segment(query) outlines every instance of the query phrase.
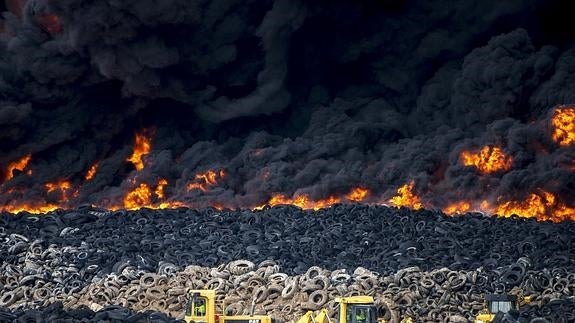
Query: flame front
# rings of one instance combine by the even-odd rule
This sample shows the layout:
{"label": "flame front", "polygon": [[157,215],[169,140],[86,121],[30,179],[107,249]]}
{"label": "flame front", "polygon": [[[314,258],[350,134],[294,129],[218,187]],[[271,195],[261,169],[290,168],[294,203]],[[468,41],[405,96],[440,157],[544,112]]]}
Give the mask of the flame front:
{"label": "flame front", "polygon": [[416,210],[422,209],[422,204],[419,197],[413,193],[414,185],[414,181],[411,182],[400,187],[397,191],[397,195],[393,196],[389,201],[389,202],[396,207],[407,207]]}
{"label": "flame front", "polygon": [[504,217],[508,217],[514,214],[521,217],[532,218],[534,217],[539,220],[550,220],[556,222],[564,221],[568,219],[575,220],[575,208],[569,207],[563,203],[557,200],[556,196],[550,192],[543,191],[536,193],[531,193],[525,200],[519,201],[509,201],[503,202],[496,206],[493,212]]}
{"label": "flame front", "polygon": [[14,202],[7,205],[1,206],[0,210],[16,214],[22,212],[27,212],[33,214],[42,214],[50,212],[57,210],[60,206],[53,204],[41,202],[39,203],[30,203],[18,202]]}
{"label": "flame front", "polygon": [[138,172],[144,169],[144,163],[142,157],[148,154],[151,150],[151,141],[150,136],[146,133],[149,131],[145,131],[136,134],[134,147],[132,155],[126,160],[131,162],[135,167]]}
{"label": "flame front", "polygon": [[328,207],[338,203],[349,202],[363,202],[369,193],[368,189],[361,187],[354,188],[343,198],[335,196],[330,196],[324,199],[316,200],[311,199],[309,195],[305,194],[296,194],[294,197],[290,198],[283,194],[275,194],[270,198],[266,204],[254,207],[255,210],[261,210],[267,205],[271,206],[282,205],[293,205],[305,209],[311,209],[316,210]]}
{"label": "flame front", "polygon": [[223,179],[225,176],[224,170],[215,171],[213,170],[208,170],[207,172],[201,173],[196,174],[193,182],[188,184],[187,187],[188,191],[195,190],[199,190],[205,192],[209,190],[209,188],[217,185],[219,180]]}
{"label": "flame front", "polygon": [[[445,214],[453,215],[476,211],[508,217],[515,214],[521,217],[555,221],[575,220],[575,208],[562,201],[553,193],[542,190],[530,193],[524,200],[507,199],[494,197],[487,193],[478,196],[478,200],[450,200],[442,209]],[[155,184],[149,181],[149,174],[139,173],[145,168],[144,157],[151,152],[151,132],[145,129],[135,135],[133,154],[126,160],[133,164],[138,172],[132,172],[122,184],[126,192],[108,208],[115,210],[122,208],[132,210],[143,208],[159,209],[181,207],[192,207],[197,201],[179,201],[170,196],[179,185],[169,188],[168,179],[160,178]],[[346,203],[357,202],[383,204],[387,201],[395,207],[406,207],[416,210],[423,208],[422,198],[416,194],[414,180],[397,189],[395,195],[388,199],[390,191],[383,183],[378,196],[362,185],[354,188],[346,194],[333,194],[321,199],[315,199],[304,193],[297,193],[291,196],[279,192],[272,194],[267,203],[258,206],[250,205],[238,205],[256,210],[261,209],[266,205],[273,206],[283,204],[316,210],[332,206],[338,203]],[[29,195],[31,200],[22,201],[27,195],[27,187],[14,181],[13,185],[0,185],[0,193],[6,197],[0,210],[14,213],[25,211],[32,213],[44,213],[65,207],[72,207],[78,204],[76,200],[82,187],[81,179],[71,175],[69,180],[59,180],[47,183],[33,194]],[[501,147],[487,145],[476,151],[461,151],[459,160],[463,165],[476,168],[480,174],[500,173],[512,169],[513,158],[507,155]],[[560,107],[554,110],[551,121],[553,128],[552,139],[561,146],[567,146],[575,143],[575,107]],[[185,186],[188,191],[197,191],[185,197],[197,197],[197,193],[207,192],[222,185],[223,179],[229,176],[224,169],[210,169],[195,174],[190,182]],[[28,168],[32,155],[27,155],[9,164],[6,170],[5,181],[11,180],[17,171],[31,173]],[[206,201],[204,195],[197,206],[210,205],[219,209],[237,205],[220,201]],[[93,180],[98,171],[98,163],[94,163],[83,176],[85,181]],[[432,186],[428,186],[428,190],[423,197],[427,207],[434,207]],[[271,171],[264,166],[258,174],[264,180],[268,180],[272,175]],[[570,152],[566,149],[555,145],[549,149],[555,148],[562,152]],[[141,183],[139,178],[147,178],[148,183]],[[44,204],[37,201],[45,198]],[[230,184],[226,182],[226,191]],[[486,181],[486,188],[491,185]]]}
{"label": "flame front", "polygon": [[555,142],[562,146],[566,146],[571,145],[575,143],[575,108],[573,107],[556,108],[552,117],[551,121],[553,128],[553,132],[552,137]]}
{"label": "flame front", "polygon": [[466,151],[461,152],[461,159],[464,166],[472,166],[478,169],[482,174],[486,174],[509,170],[512,165],[512,157],[506,155],[500,147],[494,146],[485,146],[477,153]]}
{"label": "flame front", "polygon": [[[10,181],[13,177],[13,172],[17,170],[23,172],[27,167],[31,159],[31,155],[29,154],[14,162],[9,164],[6,171],[5,181]],[[29,171],[28,174],[31,174],[31,171]]]}
{"label": "flame front", "polygon": [[[310,209],[317,210],[340,202],[340,199],[332,196],[325,199],[315,201],[310,198],[308,194],[299,194],[292,198],[288,198],[288,197],[282,194],[275,194],[266,204],[270,206],[283,205],[293,205],[299,207],[303,209]],[[255,208],[261,210],[262,206]]]}

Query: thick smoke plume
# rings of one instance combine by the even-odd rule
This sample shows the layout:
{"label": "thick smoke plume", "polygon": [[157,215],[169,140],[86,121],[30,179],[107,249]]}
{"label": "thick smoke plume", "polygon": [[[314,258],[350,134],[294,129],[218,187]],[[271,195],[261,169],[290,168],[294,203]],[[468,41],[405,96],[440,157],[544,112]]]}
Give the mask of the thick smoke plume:
{"label": "thick smoke plume", "polygon": [[[461,211],[480,209],[479,204],[498,205],[539,199],[542,204],[566,208],[560,218],[571,217],[569,203],[575,196],[575,146],[553,140],[553,117],[558,105],[575,103],[575,34],[569,33],[568,1],[486,1],[332,1],[328,3],[285,0],[238,1],[234,0],[127,0],[123,1],[101,0],[6,0],[0,49],[0,166],[3,170],[0,203],[6,209],[19,204],[73,206],[87,203],[110,207],[129,207],[125,200],[130,191],[133,204],[252,207],[266,203],[278,193],[288,200],[306,194],[312,201],[344,196],[358,186],[368,191],[363,202],[387,202],[403,184],[411,183],[424,208],[445,208],[454,203],[469,203]],[[480,155],[483,147],[501,149],[502,156],[509,157],[509,167],[486,172],[462,162],[461,153]],[[132,162],[136,134],[146,134],[150,149],[141,155],[142,170]],[[32,155],[26,167],[7,168],[27,155]],[[514,210],[524,206],[509,204]]]}

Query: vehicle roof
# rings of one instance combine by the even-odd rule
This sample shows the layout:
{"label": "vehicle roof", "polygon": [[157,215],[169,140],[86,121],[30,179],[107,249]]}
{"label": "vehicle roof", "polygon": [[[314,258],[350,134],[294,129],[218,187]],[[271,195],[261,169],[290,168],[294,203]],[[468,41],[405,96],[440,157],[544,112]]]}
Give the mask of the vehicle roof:
{"label": "vehicle roof", "polygon": [[373,304],[375,299],[371,296],[349,296],[351,297],[346,297],[336,298],[336,302],[340,303],[357,304]]}
{"label": "vehicle roof", "polygon": [[487,294],[484,298],[488,301],[507,301],[516,302],[517,300],[517,296],[513,295],[501,294]]}

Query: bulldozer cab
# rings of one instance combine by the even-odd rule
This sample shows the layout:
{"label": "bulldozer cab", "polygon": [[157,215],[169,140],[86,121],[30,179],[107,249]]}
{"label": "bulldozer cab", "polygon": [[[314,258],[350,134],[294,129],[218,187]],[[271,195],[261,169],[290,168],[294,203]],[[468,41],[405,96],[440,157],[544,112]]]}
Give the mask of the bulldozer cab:
{"label": "bulldozer cab", "polygon": [[193,291],[188,294],[188,301],[186,305],[185,318],[183,319],[187,322],[204,323],[214,323],[215,319],[208,319],[214,317],[214,307],[213,303],[215,299],[215,292],[209,290]]}
{"label": "bulldozer cab", "polygon": [[505,295],[507,294],[500,295],[496,295],[492,294],[490,295],[486,295],[485,300],[487,303],[487,307],[490,313],[507,313],[512,310],[517,310],[517,297],[513,295]]}
{"label": "bulldozer cab", "polygon": [[347,323],[377,323],[377,308],[373,305],[354,305],[356,304],[348,306],[347,311]]}
{"label": "bulldozer cab", "polygon": [[254,315],[251,313],[248,315],[223,315],[223,311],[225,308],[223,301],[218,301],[217,299],[215,290],[192,290],[188,292],[187,303],[185,309],[184,321],[187,323],[275,323],[269,315]]}
{"label": "bulldozer cab", "polygon": [[[514,317],[518,312],[518,297],[513,295],[505,294],[489,294],[485,296],[485,309],[481,310],[475,319],[474,323],[480,323],[499,322],[506,317]],[[528,303],[530,299],[528,298],[522,298],[522,302]]]}
{"label": "bulldozer cab", "polygon": [[371,296],[351,296],[353,297],[336,298],[336,300],[339,304],[339,312],[337,316],[339,323],[378,323],[378,314],[377,309]]}

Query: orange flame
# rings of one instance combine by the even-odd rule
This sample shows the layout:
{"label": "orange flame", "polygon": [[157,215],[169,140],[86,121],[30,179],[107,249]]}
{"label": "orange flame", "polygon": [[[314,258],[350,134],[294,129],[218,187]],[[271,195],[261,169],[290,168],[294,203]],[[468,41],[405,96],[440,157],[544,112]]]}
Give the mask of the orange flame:
{"label": "orange flame", "polygon": [[225,174],[224,170],[215,171],[211,170],[206,171],[208,172],[200,173],[196,174],[195,177],[194,182],[187,184],[187,190],[190,191],[196,189],[206,192],[209,188],[217,185],[219,180],[224,178]]}
{"label": "orange flame", "polygon": [[563,146],[571,145],[575,143],[575,108],[571,107],[564,107],[555,109],[551,122],[554,129],[553,130],[552,139],[560,145]]}
{"label": "orange flame", "polygon": [[[310,209],[317,210],[329,207],[333,205],[345,201],[341,198],[336,196],[329,196],[328,198],[317,200],[312,200],[308,194],[298,194],[291,198],[290,198],[283,194],[274,194],[266,204],[257,206],[252,209],[257,210],[261,210],[267,205],[271,206],[282,205],[293,205],[303,209]],[[353,189],[345,196],[345,200],[357,202],[362,201],[366,198],[370,191],[362,187],[358,187]]]}
{"label": "orange flame", "polygon": [[352,190],[346,197],[347,200],[356,202],[360,202],[364,200],[367,196],[369,192],[369,190],[365,188],[361,187],[357,187]]}
{"label": "orange flame", "polygon": [[449,215],[462,214],[467,212],[476,211],[505,217],[509,217],[515,214],[520,217],[527,218],[535,218],[539,221],[550,220],[554,222],[559,222],[567,220],[575,220],[575,208],[568,206],[564,203],[558,200],[554,194],[546,191],[540,190],[539,192],[529,194],[525,200],[521,200],[501,201],[501,199],[494,205],[485,200],[480,203],[476,203],[465,201],[456,202],[443,209],[443,212]]}
{"label": "orange flame", "polygon": [[405,184],[397,190],[397,195],[392,197],[389,202],[396,207],[407,207],[416,210],[422,209],[422,204],[419,197],[413,193],[414,185],[414,181],[412,181],[408,184]]}
{"label": "orange flame", "polygon": [[14,214],[22,212],[27,212],[33,214],[42,214],[50,212],[56,210],[60,207],[54,204],[34,203],[25,203],[15,202],[0,207],[0,211],[4,211],[9,212]]}
{"label": "orange flame", "polygon": [[51,193],[57,190],[61,191],[62,195],[62,200],[59,202],[68,202],[69,200],[68,192],[72,187],[71,183],[67,180],[60,180],[56,182],[45,183],[45,187],[48,193]]}
{"label": "orange flame", "polygon": [[141,171],[144,167],[144,163],[143,162],[142,157],[150,152],[151,148],[151,136],[146,132],[149,132],[145,130],[142,132],[136,134],[135,138],[135,142],[133,152],[133,154],[126,160],[132,163],[135,167],[137,171]]}
{"label": "orange flame", "polygon": [[[270,206],[283,205],[293,205],[303,209],[310,209],[317,210],[323,208],[328,207],[341,201],[339,198],[331,196],[325,199],[314,201],[306,194],[299,194],[292,198],[288,198],[285,194],[274,194],[270,200],[265,204]],[[261,209],[266,205],[262,205],[255,208],[257,210]]]}
{"label": "orange flame", "polygon": [[531,218],[534,217],[539,220],[550,220],[555,222],[559,222],[568,219],[575,220],[575,208],[569,207],[557,200],[555,195],[549,192],[543,191],[537,193],[531,193],[524,201],[510,201],[504,202],[496,206],[494,213],[506,217],[508,217],[515,214],[521,217]]}
{"label": "orange flame", "polygon": [[467,212],[470,211],[471,207],[471,203],[466,201],[461,201],[450,204],[442,210],[446,214],[451,215],[458,214],[462,214]]}
{"label": "orange flame", "polygon": [[512,165],[512,157],[506,155],[501,148],[494,146],[484,146],[479,153],[474,153],[467,151],[463,151],[461,154],[461,160],[465,166],[475,166],[481,173],[485,174],[509,170]]}
{"label": "orange flame", "polygon": [[160,179],[160,181],[159,181],[155,191],[155,195],[156,195],[158,199],[164,199],[165,197],[165,195],[164,190],[168,183],[166,179]]}
{"label": "orange flame", "polygon": [[69,190],[71,187],[71,185],[69,181],[65,180],[61,180],[57,182],[46,183],[45,186],[47,190],[49,193],[54,191],[57,189],[64,191]]}
{"label": "orange flame", "polygon": [[128,210],[133,210],[137,209],[151,205],[152,192],[149,186],[144,183],[142,183],[131,191],[128,192],[123,201],[124,207]]}
{"label": "orange flame", "polygon": [[[185,206],[184,203],[177,201],[162,201],[165,197],[165,188],[168,184],[167,179],[160,179],[154,190],[146,183],[142,183],[127,193],[123,200],[123,208],[130,210],[136,210],[142,208],[158,209],[175,208]],[[110,209],[114,210],[121,208],[116,206]]]}
{"label": "orange flame", "polygon": [[93,179],[97,171],[98,165],[98,163],[96,163],[92,165],[88,171],[85,176],[85,180],[89,181]]}
{"label": "orange flame", "polygon": [[[21,171],[21,172],[25,170],[29,163],[31,159],[31,155],[29,154],[22,158],[8,165],[6,173],[5,181],[11,180],[13,177],[13,172],[16,170]],[[31,174],[31,171],[29,169],[28,174]]]}

